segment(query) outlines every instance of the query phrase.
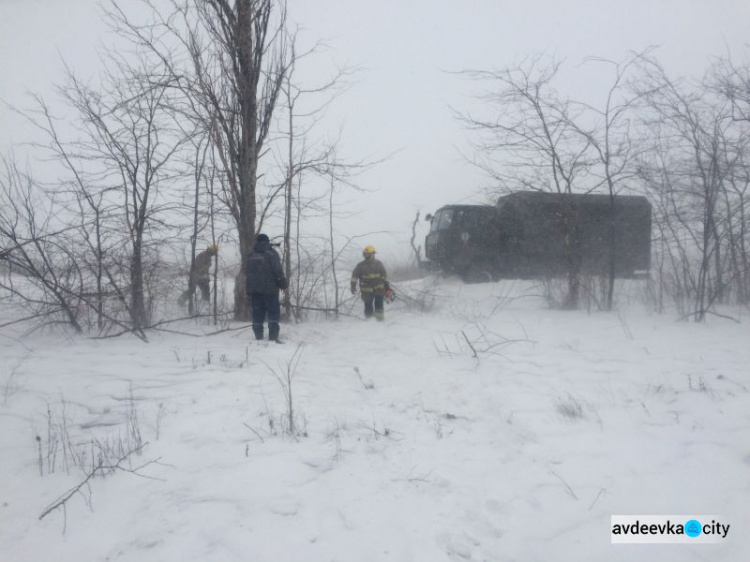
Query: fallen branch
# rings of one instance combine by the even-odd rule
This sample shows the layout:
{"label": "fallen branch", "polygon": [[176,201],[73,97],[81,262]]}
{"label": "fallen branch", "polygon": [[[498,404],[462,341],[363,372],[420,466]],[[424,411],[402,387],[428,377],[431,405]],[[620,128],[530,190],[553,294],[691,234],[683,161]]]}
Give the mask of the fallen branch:
{"label": "fallen branch", "polygon": [[243,422],[243,426],[244,425],[254,433],[261,441],[261,443],[264,443],[265,442],[263,438],[254,428],[247,424],[248,423]]}
{"label": "fallen branch", "polygon": [[63,494],[46,508],[37,519],[41,520],[53,511],[62,507],[64,509],[67,502],[83,488],[100,472],[103,476],[108,472],[112,472],[118,470],[131,473],[144,478],[152,478],[141,474],[138,471],[151,464],[157,463],[159,459],[149,461],[133,469],[123,467],[122,464],[131,456],[135,453],[140,453],[148,443],[142,445],[137,447],[126,453],[113,464],[104,464],[103,460],[99,461],[98,465],[93,468],[86,476],[84,480]]}
{"label": "fallen branch", "polygon": [[36,319],[44,316],[48,316],[59,312],[63,310],[62,308],[57,308],[52,310],[35,314],[31,316],[26,317],[14,320],[1,324],[0,323],[0,328],[4,328],[9,326],[27,321]]}
{"label": "fallen branch", "polygon": [[476,358],[478,357],[476,349],[474,347],[465,332],[462,330],[461,332],[464,337],[464,338],[471,349],[473,354],[473,357]]}
{"label": "fallen branch", "polygon": [[688,318],[694,317],[700,314],[707,315],[713,315],[725,319],[730,320],[736,323],[741,324],[742,322],[738,319],[728,315],[721,314],[711,310],[705,310],[701,311],[696,311],[690,312],[678,318],[675,322],[680,322]]}
{"label": "fallen branch", "polygon": [[578,497],[573,490],[564,479],[553,470],[549,470],[550,474],[554,476],[564,485],[568,492],[575,500],[576,500],[580,499]]}

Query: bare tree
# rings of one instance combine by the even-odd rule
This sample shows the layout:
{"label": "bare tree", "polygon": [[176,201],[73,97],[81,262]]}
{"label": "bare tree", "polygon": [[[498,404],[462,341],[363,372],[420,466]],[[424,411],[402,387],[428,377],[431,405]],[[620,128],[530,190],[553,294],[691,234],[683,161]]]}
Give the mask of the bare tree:
{"label": "bare tree", "polygon": [[[6,280],[0,280],[0,288],[20,299],[28,317],[13,319],[11,323],[30,320],[39,320],[38,325],[61,322],[68,324],[78,333],[83,331],[78,316],[82,279],[82,274],[71,248],[63,236],[67,232],[76,229],[77,225],[67,226],[55,220],[56,210],[54,201],[50,200],[28,175],[21,173],[15,161],[9,158],[2,158],[0,174],[0,261],[11,270]],[[14,274],[20,277],[19,283],[14,282]]]}
{"label": "bare tree", "polygon": [[719,57],[709,70],[707,81],[707,86],[730,102],[731,110],[731,118],[736,121],[743,121],[750,124],[750,62],[737,62],[729,55],[723,57]]}
{"label": "bare tree", "polygon": [[57,121],[46,102],[40,96],[35,96],[38,117],[31,113],[23,113],[30,123],[39,129],[48,141],[33,145],[50,153],[70,173],[70,179],[53,187],[56,202],[62,207],[61,212],[71,224],[78,223],[80,236],[85,245],[85,250],[76,252],[77,259],[82,269],[90,272],[94,277],[93,288],[86,287],[86,295],[95,311],[97,328],[100,333],[104,331],[108,314],[105,309],[108,288],[106,255],[108,245],[117,238],[108,223],[112,217],[116,216],[115,206],[109,195],[118,188],[99,185],[99,175],[86,169],[85,160],[80,159],[75,145],[70,145],[63,140],[58,130]]}
{"label": "bare tree", "polygon": [[593,119],[590,125],[586,126],[572,120],[569,125],[581,134],[589,144],[595,156],[589,171],[606,188],[610,203],[610,220],[608,225],[608,239],[609,251],[607,255],[606,288],[604,299],[604,309],[612,310],[614,293],[617,260],[616,219],[616,196],[628,189],[628,183],[635,175],[635,162],[638,152],[635,148],[631,133],[632,111],[640,99],[649,92],[633,93],[627,86],[626,80],[638,61],[647,55],[648,51],[631,55],[621,62],[617,62],[599,58],[588,59],[588,63],[597,63],[609,66],[613,70],[614,76],[607,91],[605,100],[601,107],[578,101],[572,103],[583,108]]}
{"label": "bare tree", "polygon": [[642,174],[656,197],[662,235],[667,237],[667,247],[681,294],[692,302],[686,314],[701,322],[716,303],[722,299],[727,283],[724,250],[727,223],[721,216],[722,193],[731,176],[734,157],[727,141],[733,137],[730,102],[713,98],[704,88],[670,78],[656,60],[648,59],[643,66],[640,92],[644,92],[651,112],[645,122],[650,134],[649,151],[643,156]]}
{"label": "bare tree", "polygon": [[145,47],[159,60],[167,82],[186,97],[182,108],[200,120],[210,135],[221,171],[220,185],[223,191],[220,199],[228,208],[235,225],[241,254],[242,267],[235,281],[235,313],[237,319],[249,320],[249,309],[244,287],[244,260],[252,247],[256,232],[257,205],[256,192],[259,175],[259,162],[264,154],[280,90],[286,71],[286,9],[283,0],[170,0],[167,14],[148,0],[143,0],[151,9],[151,23],[141,24],[129,18],[120,1],[112,0],[108,15],[117,31],[135,44]]}
{"label": "bare tree", "polygon": [[572,126],[578,116],[576,108],[556,94],[552,84],[560,68],[560,63],[535,57],[517,66],[498,71],[473,70],[461,72],[463,76],[487,86],[478,99],[488,106],[489,114],[481,116],[467,113],[456,113],[457,118],[476,134],[475,146],[478,156],[473,162],[488,174],[495,183],[494,193],[527,190],[552,192],[562,194],[560,213],[562,220],[567,282],[568,287],[564,305],[570,308],[577,308],[580,291],[580,252],[575,251],[576,239],[572,220],[573,210],[569,195],[592,189],[584,178],[590,167],[590,142]]}
{"label": "bare tree", "polygon": [[417,227],[419,223],[420,215],[421,213],[418,211],[412,224],[412,234],[410,240],[410,245],[414,254],[415,265],[418,270],[422,270],[421,250],[421,246],[417,247],[415,242],[416,236]]}
{"label": "bare tree", "polygon": [[83,83],[70,71],[66,84],[59,89],[63,97],[78,114],[82,124],[81,138],[74,144],[81,158],[98,167],[99,180],[107,189],[116,187],[120,216],[127,236],[128,310],[133,327],[140,330],[148,325],[149,317],[146,294],[144,256],[149,241],[164,224],[159,220],[159,214],[169,209],[170,204],[160,189],[174,172],[169,168],[176,154],[189,139],[174,124],[174,117],[169,99],[169,90],[159,79],[159,69],[149,65],[142,57],[132,62],[111,51],[108,57],[113,66],[105,73],[101,86],[96,88]]}
{"label": "bare tree", "polygon": [[[282,134],[286,136],[285,163],[281,166],[285,171],[283,190],[284,202],[284,221],[283,258],[286,278],[295,285],[292,263],[293,226],[295,222],[294,212],[299,220],[302,206],[316,206],[316,202],[324,199],[323,195],[310,193],[307,204],[303,204],[296,196],[301,190],[304,175],[310,172],[316,176],[325,176],[332,178],[340,174],[340,170],[355,167],[345,165],[336,158],[337,139],[332,143],[316,142],[311,138],[315,127],[329,106],[345,88],[345,78],[354,72],[347,68],[340,68],[328,79],[312,87],[303,87],[295,82],[295,75],[298,65],[317,54],[321,46],[317,44],[305,52],[297,53],[297,34],[289,35],[289,62],[286,75],[282,84],[282,97],[286,114],[286,129]],[[282,304],[285,318],[290,318],[292,314],[292,291],[286,291]],[[333,192],[332,186],[330,192],[332,198]]]}
{"label": "bare tree", "polygon": [[205,229],[213,217],[203,212],[204,208],[201,195],[206,191],[203,187],[205,182],[208,153],[210,149],[210,143],[208,138],[199,137],[194,146],[193,171],[192,214],[192,230],[190,238],[190,257],[187,294],[188,300],[188,311],[191,316],[196,313],[195,300],[196,281],[193,274],[195,263],[197,244],[199,236]]}
{"label": "bare tree", "polygon": [[730,103],[734,131],[730,138],[724,137],[724,164],[729,172],[722,187],[723,206],[725,211],[729,253],[731,262],[731,280],[740,302],[745,303],[750,302],[750,259],[748,255],[750,248],[750,212],[749,208],[750,186],[750,62],[737,62],[728,55],[718,59],[709,70],[705,83],[707,89]]}

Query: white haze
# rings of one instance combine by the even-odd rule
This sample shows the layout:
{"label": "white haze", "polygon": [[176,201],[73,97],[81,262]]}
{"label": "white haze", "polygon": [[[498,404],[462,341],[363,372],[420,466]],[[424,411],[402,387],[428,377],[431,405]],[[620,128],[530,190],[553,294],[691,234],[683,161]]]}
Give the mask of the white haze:
{"label": "white haze", "polygon": [[[334,0],[290,1],[290,20],[300,27],[301,49],[321,40],[328,46],[299,71],[304,83],[313,85],[345,65],[359,68],[346,93],[327,111],[320,135],[327,138],[341,135],[341,155],[351,161],[390,157],[357,180],[368,192],[340,196],[341,205],[355,217],[338,224],[342,237],[382,231],[388,232],[367,239],[398,260],[406,256],[411,224],[416,211],[431,212],[443,204],[483,200],[480,191],[489,181],[461,156],[470,154],[467,134],[452,116],[450,108],[470,108],[476,88],[451,72],[467,69],[499,69],[541,52],[567,61],[560,86],[566,94],[596,102],[609,78],[581,62],[592,55],[621,61],[628,53],[657,45],[656,55],[671,74],[699,77],[715,55],[745,56],[750,4],[742,0],[711,2],[699,0],[635,0],[624,2],[593,0],[515,2],[490,0],[468,2],[415,0],[374,2]],[[98,3],[90,0],[3,0],[0,4],[0,100],[20,108],[32,107],[27,93],[39,93],[54,102],[53,85],[61,80],[62,59],[83,76],[93,76],[99,68],[96,47],[113,41],[100,19]],[[19,143],[35,137],[25,122],[0,104],[0,146],[25,154]],[[126,2],[127,8],[138,12],[139,2]]]}
{"label": "white haze", "polygon": [[[198,323],[170,326],[196,336],[153,331],[149,345],[129,337],[107,340],[62,337],[58,332],[0,333],[0,554],[2,562],[160,561],[440,561],[576,562],[585,560],[748,561],[750,438],[747,309],[722,310],[741,322],[710,315],[704,324],[676,322],[674,310],[657,316],[644,303],[644,288],[639,282],[618,285],[615,312],[550,310],[535,284],[509,281],[478,286],[432,279],[397,286],[401,294],[382,324],[362,321],[358,298],[348,299],[339,322],[318,319],[282,327],[283,346],[253,343],[247,326],[209,337],[215,327]],[[568,61],[561,85],[568,94],[596,100],[604,81],[581,61],[591,55],[621,60],[628,52],[659,44],[656,55],[670,73],[699,77],[714,55],[745,55],[750,6],[746,1],[651,0],[609,1],[295,1],[289,9],[308,45],[322,38],[329,46],[303,74],[311,82],[345,64],[361,67],[347,92],[331,106],[322,125],[331,137],[342,130],[342,155],[353,160],[391,157],[358,179],[367,192],[342,196],[343,210],[356,214],[337,226],[342,237],[386,230],[368,239],[388,266],[407,254],[412,217],[448,203],[479,201],[486,178],[463,160],[469,138],[449,110],[471,107],[473,86],[451,72],[469,68],[498,69],[541,51]],[[93,0],[0,0],[0,100],[19,108],[31,108],[30,91],[54,102],[54,84],[62,79],[62,59],[84,77],[98,70],[97,45],[110,42]],[[734,525],[727,544],[690,546],[611,546],[611,514],[718,513]],[[129,442],[134,418],[146,447],[105,478],[98,478],[40,520],[47,507],[84,480],[92,451]],[[0,103],[0,148],[27,159],[26,141],[39,138],[24,120]],[[302,356],[293,384],[299,436],[284,434],[284,388],[275,375],[284,372],[298,346]],[[86,449],[88,462],[74,467],[64,446]],[[48,164],[28,157],[29,170],[49,172]],[[431,307],[421,312],[412,297]]]}

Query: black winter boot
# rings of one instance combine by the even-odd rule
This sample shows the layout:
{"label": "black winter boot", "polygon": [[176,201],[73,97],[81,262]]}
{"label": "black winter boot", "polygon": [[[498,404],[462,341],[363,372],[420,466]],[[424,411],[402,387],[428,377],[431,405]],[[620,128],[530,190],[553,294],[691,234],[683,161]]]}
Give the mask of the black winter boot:
{"label": "black winter boot", "polygon": [[279,335],[280,327],[278,323],[269,323],[269,341],[278,341]]}

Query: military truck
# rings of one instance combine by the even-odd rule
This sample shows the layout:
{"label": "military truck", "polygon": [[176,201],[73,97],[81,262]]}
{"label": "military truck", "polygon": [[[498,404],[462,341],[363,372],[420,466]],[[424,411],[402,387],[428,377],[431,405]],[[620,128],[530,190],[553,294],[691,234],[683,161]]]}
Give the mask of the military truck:
{"label": "military truck", "polygon": [[481,282],[506,278],[538,278],[562,275],[574,270],[583,275],[608,275],[613,257],[615,277],[626,278],[646,276],[650,267],[651,207],[647,199],[640,196],[616,196],[613,202],[608,195],[592,194],[565,194],[523,191],[500,197],[495,205],[447,205],[426,218],[432,222],[425,245],[428,268],[461,275],[466,282]]}

